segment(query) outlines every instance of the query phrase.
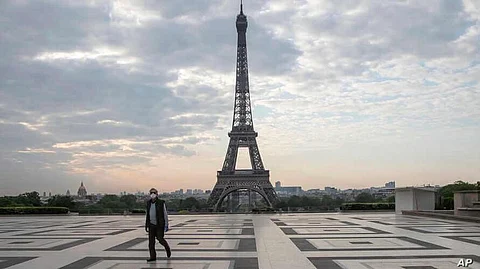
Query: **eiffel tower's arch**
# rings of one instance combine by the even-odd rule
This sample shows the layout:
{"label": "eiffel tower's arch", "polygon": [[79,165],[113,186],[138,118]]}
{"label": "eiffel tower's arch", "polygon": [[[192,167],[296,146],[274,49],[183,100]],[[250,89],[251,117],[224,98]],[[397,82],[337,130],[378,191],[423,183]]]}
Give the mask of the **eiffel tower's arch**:
{"label": "eiffel tower's arch", "polygon": [[241,191],[242,190],[246,190],[257,193],[264,199],[268,206],[272,207],[273,206],[270,201],[267,195],[263,190],[262,188],[258,187],[244,186],[246,187],[238,186],[237,187],[233,187],[224,189],[224,191],[220,196],[217,203],[216,203],[214,207],[214,211],[218,211],[223,202],[227,196],[235,192]]}

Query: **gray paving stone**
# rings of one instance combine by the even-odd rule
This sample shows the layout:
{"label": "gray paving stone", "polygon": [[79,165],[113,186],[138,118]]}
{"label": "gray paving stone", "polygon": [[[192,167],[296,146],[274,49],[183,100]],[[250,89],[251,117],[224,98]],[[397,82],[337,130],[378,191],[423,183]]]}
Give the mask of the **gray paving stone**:
{"label": "gray paving stone", "polygon": [[449,220],[448,221],[414,216],[400,216],[382,213],[378,214],[293,214],[261,215],[171,215],[170,229],[165,236],[173,251],[172,258],[166,258],[161,245],[157,244],[158,260],[154,263],[147,264],[148,242],[144,227],[144,216],[64,216],[0,217],[0,269],[41,268],[61,268],[65,269],[84,268],[96,269],[111,268],[169,268],[173,269],[192,268],[222,269],[227,268],[263,268],[267,269],[298,268],[368,268],[373,269],[454,268],[461,258],[471,258],[474,262],[469,268],[480,269],[480,260],[478,250],[480,243],[480,224],[475,224]]}

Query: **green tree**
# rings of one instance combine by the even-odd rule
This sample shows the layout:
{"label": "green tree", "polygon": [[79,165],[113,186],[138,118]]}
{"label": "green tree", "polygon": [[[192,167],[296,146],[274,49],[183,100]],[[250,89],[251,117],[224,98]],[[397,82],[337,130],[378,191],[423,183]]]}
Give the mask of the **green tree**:
{"label": "green tree", "polygon": [[124,202],[120,201],[120,197],[116,195],[108,194],[110,195],[106,195],[97,203],[104,208],[109,209],[118,209],[116,210],[123,209],[127,209],[127,205]]}
{"label": "green tree", "polygon": [[0,207],[5,207],[14,206],[15,204],[14,199],[11,198],[13,197],[9,197],[5,196],[4,197],[0,197]]}
{"label": "green tree", "polygon": [[99,202],[97,203],[101,204],[105,204],[111,202],[119,202],[120,200],[118,196],[113,194],[108,194],[104,196],[99,200]]}
{"label": "green tree", "polygon": [[48,206],[59,207],[66,207],[70,209],[76,208],[75,207],[75,202],[74,202],[72,197],[68,196],[55,195],[48,200]]}
{"label": "green tree", "polygon": [[295,195],[291,196],[290,196],[287,202],[287,205],[290,207],[298,207],[302,206],[301,198],[299,196]]}
{"label": "green tree", "polygon": [[189,197],[184,200],[181,200],[181,209],[186,210],[197,210],[199,207],[200,203],[193,197]]}
{"label": "green tree", "polygon": [[372,203],[376,202],[376,200],[371,194],[366,192],[361,192],[363,193],[358,194],[356,198],[355,199],[356,202],[361,203]]}
{"label": "green tree", "polygon": [[335,208],[340,208],[340,207],[344,202],[345,204],[345,200],[339,197],[338,197],[334,199],[334,203],[333,203],[335,206]]}
{"label": "green tree", "polygon": [[309,207],[313,206],[313,202],[311,198],[307,196],[301,196],[300,199],[300,205],[303,207]]}
{"label": "green tree", "polygon": [[41,206],[41,203],[39,193],[36,191],[32,191],[34,192],[28,192],[24,194],[27,198],[30,203],[34,206]]}
{"label": "green tree", "polygon": [[169,199],[171,200],[167,200],[166,203],[167,210],[172,211],[176,211],[180,210],[180,199]]}
{"label": "green tree", "polygon": [[18,206],[41,206],[40,197],[38,192],[34,191],[33,192],[29,192],[21,194],[16,197],[11,197],[13,201],[14,204]]}
{"label": "green tree", "polygon": [[127,206],[128,209],[134,209],[132,208],[136,207],[136,196],[132,194],[127,194],[129,195],[124,195],[120,197],[119,201],[123,203]]}
{"label": "green tree", "polygon": [[455,191],[470,190],[475,190],[480,189],[478,182],[475,184],[470,183],[462,181],[456,181],[452,184],[449,184],[444,186],[439,190],[439,194],[443,197],[452,197],[453,199],[454,193]]}
{"label": "green tree", "polygon": [[199,199],[197,199],[199,203],[199,210],[203,211],[207,211],[209,208],[208,204],[207,203],[207,199],[201,198]]}
{"label": "green tree", "polygon": [[275,208],[287,208],[288,206],[287,200],[283,198],[280,198],[276,201]]}
{"label": "green tree", "polygon": [[395,203],[395,195],[392,195],[388,197],[386,199],[387,204],[388,203]]}
{"label": "green tree", "polygon": [[335,201],[331,196],[327,195],[323,195],[321,201],[321,209],[326,210],[333,210],[335,207]]}
{"label": "green tree", "polygon": [[17,196],[8,196],[0,197],[0,206],[7,206],[11,207],[18,206],[35,206],[37,207],[42,205],[40,199],[39,193],[35,191],[31,192],[28,192],[21,194]]}
{"label": "green tree", "polygon": [[449,184],[444,186],[439,190],[440,200],[440,209],[446,209],[450,210],[454,209],[454,204],[453,200],[454,196],[454,192],[458,191],[469,190],[480,190],[479,181],[475,184],[470,183],[462,181],[456,181],[452,184]]}

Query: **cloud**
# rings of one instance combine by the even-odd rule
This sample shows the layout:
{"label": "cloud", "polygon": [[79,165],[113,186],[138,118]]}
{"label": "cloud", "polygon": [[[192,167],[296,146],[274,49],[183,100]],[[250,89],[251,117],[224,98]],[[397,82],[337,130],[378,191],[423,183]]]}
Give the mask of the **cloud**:
{"label": "cloud", "polygon": [[[15,194],[23,189],[12,178],[22,178],[22,183],[40,189],[43,183],[65,180],[59,191],[81,180],[89,181],[100,191],[118,191],[111,188],[116,177],[127,181],[131,173],[162,173],[159,164],[168,165],[168,175],[194,187],[210,188],[215,179],[207,177],[203,167],[219,167],[224,157],[232,114],[236,45],[235,18],[238,8],[236,1],[14,1],[1,3],[0,51],[0,169],[10,172],[0,175],[1,189]],[[373,179],[368,184],[381,184],[385,174],[411,184],[421,179],[411,175],[423,169],[410,161],[423,153],[430,167],[449,159],[455,166],[444,172],[478,180],[478,171],[466,164],[479,159],[473,149],[479,147],[480,120],[480,54],[478,42],[480,36],[479,5],[474,1],[440,1],[433,3],[415,3],[407,1],[360,1],[344,3],[317,1],[244,1],[249,23],[247,34],[250,80],[255,126],[260,135],[258,140],[265,164],[275,168],[281,181],[290,181],[284,159],[289,156],[300,163],[306,188],[329,184],[313,179],[320,174],[334,175],[357,161],[350,151],[354,149],[375,167],[385,166],[379,156],[397,152],[395,162],[406,165],[405,172],[367,172]],[[353,173],[342,172],[336,178],[345,187],[360,178]],[[452,179],[433,173],[426,178],[436,182],[447,182]],[[189,167],[193,167],[203,175],[200,181]],[[132,182],[121,186],[127,188],[139,188]],[[331,163],[318,169],[318,162]],[[148,185],[156,179],[150,175]]]}

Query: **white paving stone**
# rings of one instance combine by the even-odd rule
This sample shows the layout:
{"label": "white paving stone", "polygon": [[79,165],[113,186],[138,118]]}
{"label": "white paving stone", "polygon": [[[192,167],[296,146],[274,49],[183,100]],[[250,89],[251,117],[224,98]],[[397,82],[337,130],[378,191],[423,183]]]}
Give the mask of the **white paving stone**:
{"label": "white paving stone", "polygon": [[157,243],[158,261],[147,265],[148,251],[147,235],[143,229],[144,216],[36,216],[0,217],[0,268],[18,269],[23,268],[63,268],[67,269],[80,268],[100,269],[107,268],[200,268],[204,269],[249,268],[279,269],[284,268],[325,268],[338,269],[342,268],[399,269],[409,268],[430,269],[456,268],[457,262],[462,258],[472,258],[475,262],[469,267],[480,269],[480,224],[382,213],[378,214],[287,214],[265,215],[171,215],[171,230],[165,235],[173,251],[172,259],[166,259],[162,246]]}

